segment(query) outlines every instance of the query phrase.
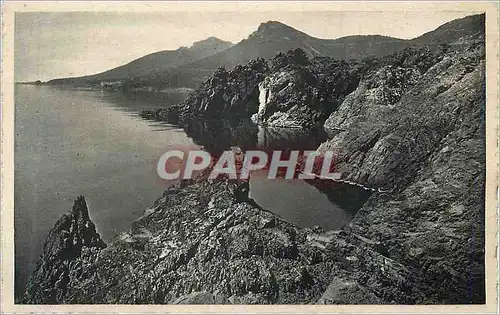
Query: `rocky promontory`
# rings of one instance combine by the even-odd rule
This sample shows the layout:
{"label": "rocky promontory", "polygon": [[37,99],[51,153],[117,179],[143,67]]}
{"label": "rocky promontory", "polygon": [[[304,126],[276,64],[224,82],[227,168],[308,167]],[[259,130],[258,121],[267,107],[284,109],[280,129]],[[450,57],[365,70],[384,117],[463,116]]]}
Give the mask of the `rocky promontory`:
{"label": "rocky promontory", "polygon": [[182,103],[154,111],[145,111],[141,113],[142,117],[160,120],[171,120],[176,121],[189,119],[194,116],[205,116],[214,117],[234,115],[247,116],[256,111],[258,105],[256,101],[258,94],[256,87],[263,79],[268,72],[268,63],[263,59],[256,59],[244,65],[239,65],[229,71],[223,67],[219,68],[204,82],[200,86],[197,90],[190,94],[186,100]]}
{"label": "rocky promontory", "polygon": [[[415,276],[408,268],[387,256],[386,251],[378,241],[367,239],[347,229],[343,231],[329,231],[302,229],[261,208],[248,198],[248,183],[225,180],[208,181],[201,177],[193,182],[184,182],[179,186],[168,189],[142,217],[133,223],[132,229],[118,235],[106,246],[83,242],[80,250],[73,255],[59,255],[59,247],[45,246],[41,260],[52,256],[50,264],[40,264],[25,295],[25,303],[221,303],[227,304],[254,303],[417,303],[422,301],[422,293],[413,284],[416,280]],[[57,223],[47,240],[52,243],[64,243],[67,227]],[[54,274],[61,269],[65,279],[53,284]],[[84,199],[78,199],[74,207],[84,205]]]}

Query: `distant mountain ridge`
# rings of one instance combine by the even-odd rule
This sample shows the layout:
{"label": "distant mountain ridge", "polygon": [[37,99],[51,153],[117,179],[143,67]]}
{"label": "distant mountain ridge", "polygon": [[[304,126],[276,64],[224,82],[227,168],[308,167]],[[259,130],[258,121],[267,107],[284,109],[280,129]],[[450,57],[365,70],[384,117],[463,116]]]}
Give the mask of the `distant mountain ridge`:
{"label": "distant mountain ridge", "polygon": [[177,67],[211,55],[215,54],[232,46],[231,42],[222,40],[215,37],[209,37],[207,39],[193,43],[192,47],[181,47],[175,50],[165,50],[149,54],[118,67],[97,74],[73,78],[69,78],[57,79],[48,81],[54,83],[62,83],[65,81],[77,80],[86,81],[118,80],[129,79],[139,76],[148,76],[168,69],[173,67]]}
{"label": "distant mountain ridge", "polygon": [[251,59],[259,58],[273,58],[277,53],[299,48],[306,52],[309,57],[326,56],[338,59],[356,59],[368,57],[378,57],[396,52],[410,46],[438,45],[444,42],[450,42],[466,35],[471,35],[478,32],[484,31],[484,14],[457,19],[444,24],[433,31],[424,34],[414,39],[408,40],[379,35],[355,35],[343,37],[336,39],[322,39],[316,38],[277,21],[271,21],[261,24],[258,29],[247,38],[226,50],[184,66],[184,68],[215,69],[220,66],[228,67],[247,62]]}
{"label": "distant mountain ridge", "polygon": [[[184,66],[185,68],[210,69],[215,69],[220,66],[229,67],[248,62],[248,61],[259,57],[268,59],[273,57],[278,53],[299,48],[306,52],[308,57],[325,56],[333,57],[339,59],[347,59],[363,57],[373,54],[371,51],[375,49],[378,51],[382,46],[387,53],[399,49],[405,42],[405,40],[377,35],[359,36],[350,36],[345,38],[333,39],[322,39],[316,38],[282,23],[275,21],[269,21],[260,25],[256,31],[250,34],[248,38],[243,40],[230,48],[213,55]],[[360,45],[356,45],[361,37],[363,39]]]}
{"label": "distant mountain ridge", "polygon": [[[96,75],[81,77],[52,80],[48,82],[55,84],[68,84],[95,83],[100,80],[125,80],[139,77],[140,84],[145,85],[180,87],[186,86],[194,87],[201,83],[206,76],[210,75],[219,67],[231,67],[245,63],[252,59],[261,58],[268,59],[274,57],[277,53],[299,48],[303,50],[309,57],[326,56],[338,59],[360,59],[368,57],[379,57],[391,54],[409,47],[436,46],[444,42],[450,42],[466,35],[471,35],[484,30],[485,14],[478,14],[451,21],[442,25],[433,31],[424,34],[414,39],[408,40],[379,35],[355,35],[334,39],[322,39],[313,37],[278,21],[270,21],[263,23],[247,38],[234,45],[212,37],[204,41],[196,43],[189,49],[183,48],[173,51],[166,51],[154,53],[138,59],[126,65]],[[199,45],[204,48],[198,50]]]}

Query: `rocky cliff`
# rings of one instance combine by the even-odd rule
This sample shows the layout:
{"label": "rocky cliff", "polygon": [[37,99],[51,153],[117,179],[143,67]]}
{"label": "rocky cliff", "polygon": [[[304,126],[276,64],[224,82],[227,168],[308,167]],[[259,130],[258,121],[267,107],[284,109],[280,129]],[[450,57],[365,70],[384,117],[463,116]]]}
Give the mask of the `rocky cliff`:
{"label": "rocky cliff", "polygon": [[146,111],[142,113],[143,117],[161,120],[184,120],[194,116],[210,116],[214,117],[239,115],[248,116],[257,110],[257,103],[256,101],[258,93],[257,85],[262,81],[269,70],[267,62],[263,59],[256,59],[244,65],[240,65],[229,71],[222,67],[217,69],[212,76],[202,83],[198,89],[190,94],[186,100],[180,104],[155,111]]}
{"label": "rocky cliff", "polygon": [[485,166],[485,64],[484,37],[464,38],[447,52],[437,55],[425,52],[417,57],[423,57],[425,67],[418,67],[418,63],[408,61],[408,55],[390,66],[385,66],[364,78],[358,87],[328,119],[324,126],[334,131],[332,138],[321,145],[319,149],[336,151],[338,166],[348,173],[347,179],[368,186],[381,187],[393,191],[392,197],[375,196],[356,214],[357,222],[351,226],[366,238],[381,240],[391,257],[409,267],[421,272],[422,284],[441,283],[424,287],[426,299],[453,303],[484,299],[484,200]]}
{"label": "rocky cliff", "polygon": [[[82,249],[69,256],[60,255],[59,247],[45,246],[41,260],[51,257],[50,264],[40,263],[25,296],[26,303],[235,303],[416,303],[422,301],[422,293],[412,284],[417,280],[409,268],[388,257],[378,241],[367,239],[349,231],[326,232],[321,230],[302,229],[257,206],[248,196],[248,182],[215,181],[211,182],[201,178],[193,182],[184,182],[181,186],[169,189],[133,225],[131,230],[116,236],[108,246],[83,245]],[[60,244],[65,238],[67,227],[59,223],[52,229],[48,242]],[[58,272],[63,275],[65,281],[53,282]],[[84,204],[83,199],[78,199],[78,205]]]}
{"label": "rocky cliff", "polygon": [[37,267],[28,284],[25,297],[26,301],[37,304],[42,303],[57,303],[63,300],[69,288],[75,285],[75,278],[84,277],[93,269],[92,260],[106,245],[101,239],[99,234],[90,218],[84,197],[80,196],[75,201],[72,209],[69,213],[62,216],[51,230],[45,241],[43,251],[39,259]]}
{"label": "rocky cliff", "polygon": [[303,58],[299,50],[279,55],[269,65],[263,60],[228,71],[221,69],[182,105],[150,114],[156,117],[202,115],[224,112],[253,116],[259,124],[304,128],[322,123],[331,135],[317,150],[334,150],[338,168],[344,172],[343,179],[363,186],[377,188],[351,221],[339,231],[300,228],[263,209],[248,197],[248,183],[223,180],[209,181],[202,177],[169,189],[132,226],[131,230],[118,235],[106,248],[88,218],[83,199],[78,200],[72,213],[62,218],[50,233],[38,266],[25,295],[25,303],[369,303],[485,303],[484,274],[485,102],[485,58],[484,32],[432,49],[411,49],[380,59],[351,62]]}

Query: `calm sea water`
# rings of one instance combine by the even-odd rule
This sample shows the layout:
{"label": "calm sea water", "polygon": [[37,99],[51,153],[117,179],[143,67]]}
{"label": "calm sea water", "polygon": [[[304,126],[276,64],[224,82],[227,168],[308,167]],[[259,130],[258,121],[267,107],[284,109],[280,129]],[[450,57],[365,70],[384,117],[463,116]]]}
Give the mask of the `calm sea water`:
{"label": "calm sea water", "polygon": [[[201,146],[214,153],[227,149],[231,145],[239,145],[245,148],[261,147],[276,149],[286,148],[305,149],[314,149],[322,139],[320,135],[293,134],[270,132],[259,128],[246,121],[231,123],[219,121],[196,121],[185,124],[182,128],[174,125],[143,120],[137,115],[140,111],[178,103],[186,97],[185,93],[175,92],[152,96],[148,94],[128,94],[94,91],[65,90],[53,87],[18,85],[15,91],[15,270],[16,297],[23,292],[29,275],[34,269],[45,238],[49,230],[60,217],[71,209],[74,199],[79,195],[85,195],[92,218],[105,241],[109,241],[116,233],[129,229],[133,220],[140,216],[166,188],[156,175],[156,161],[166,150],[179,146],[197,148]],[[260,205],[290,221],[305,227],[320,226],[326,229],[338,228],[350,220],[354,212],[349,208],[356,208],[358,201],[328,196],[309,183],[302,181],[267,180],[265,176],[255,176],[251,181],[251,195]]]}

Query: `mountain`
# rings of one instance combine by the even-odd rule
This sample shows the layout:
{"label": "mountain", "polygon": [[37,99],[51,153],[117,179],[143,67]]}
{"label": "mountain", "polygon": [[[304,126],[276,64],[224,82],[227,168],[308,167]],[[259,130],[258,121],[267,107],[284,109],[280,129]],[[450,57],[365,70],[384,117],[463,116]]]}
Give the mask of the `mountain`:
{"label": "mountain", "polygon": [[144,80],[153,85],[186,86],[195,87],[202,83],[205,78],[210,75],[219,67],[231,68],[237,65],[244,64],[253,59],[262,58],[269,59],[281,52],[285,52],[299,48],[305,52],[308,57],[328,56],[338,59],[358,59],[389,54],[403,49],[408,41],[400,39],[377,35],[351,36],[335,39],[324,39],[316,38],[277,21],[270,21],[259,25],[257,30],[243,40],[231,47],[218,53],[182,66],[177,68],[172,68],[160,73],[154,78],[150,76]]}
{"label": "mountain", "polygon": [[324,56],[328,56],[340,59],[363,58],[369,56],[392,53],[400,49],[405,46],[406,40],[377,35],[357,36],[352,36],[335,39],[324,39],[316,38],[282,23],[275,21],[269,21],[260,25],[257,30],[248,37],[232,47],[221,52],[184,66],[181,68],[208,69],[215,69],[220,66],[230,67],[238,64],[242,64],[259,57],[267,59],[273,57],[278,53],[299,48],[306,52],[308,57]]}
{"label": "mountain", "polygon": [[451,21],[430,32],[411,40],[400,39],[378,35],[360,35],[348,36],[336,39],[326,39],[316,38],[277,21],[270,21],[260,24],[257,30],[235,45],[212,37],[204,41],[196,43],[191,48],[181,48],[174,51],[164,51],[151,54],[138,59],[128,64],[96,75],[74,78],[53,80],[48,83],[71,84],[77,84],[85,82],[98,82],[102,80],[131,79],[141,77],[134,84],[139,85],[162,87],[196,87],[201,83],[219,67],[230,68],[240,64],[244,64],[253,59],[261,58],[270,59],[280,52],[284,52],[298,48],[304,51],[308,57],[326,56],[338,59],[362,59],[368,57],[374,58],[384,56],[401,51],[409,47],[419,48],[425,46],[434,47],[442,43],[454,41],[463,36],[476,34],[484,31],[485,14],[479,14]]}
{"label": "mountain", "polygon": [[462,37],[479,34],[483,34],[485,31],[485,14],[477,14],[454,20],[440,26],[436,29],[409,41],[411,45],[418,46],[433,45],[437,45],[445,43],[449,43],[457,40]]}
{"label": "mountain", "polygon": [[409,47],[419,48],[424,46],[435,47],[446,42],[452,42],[463,36],[476,34],[484,32],[484,13],[454,20],[443,25],[432,31],[410,40],[400,39],[378,35],[358,35],[342,37],[337,39],[324,39],[316,38],[277,21],[270,21],[262,24],[247,38],[227,49],[218,53],[182,66],[164,72],[158,75],[164,82],[156,84],[177,84],[189,86],[198,86],[207,76],[212,74],[215,69],[222,66],[230,68],[260,57],[267,59],[274,57],[278,53],[299,48],[305,52],[308,57],[326,56],[344,60],[386,56],[403,50]]}
{"label": "mountain", "polygon": [[184,47],[174,50],[165,50],[146,55],[131,62],[104,72],[87,76],[72,78],[66,78],[49,81],[49,83],[71,83],[75,81],[80,82],[88,81],[93,82],[129,79],[141,76],[151,76],[156,73],[164,71],[170,68],[181,66],[217,53],[226,49],[234,45],[230,42],[221,40],[215,37],[211,37],[204,40],[196,42],[190,47]]}
{"label": "mountain", "polygon": [[434,30],[412,40],[407,40],[378,35],[359,35],[342,37],[337,39],[324,39],[316,38],[277,21],[271,21],[261,24],[256,31],[247,38],[232,47],[221,52],[186,65],[181,68],[208,69],[215,69],[220,66],[229,67],[245,63],[252,59],[260,57],[268,59],[274,57],[277,53],[299,48],[303,50],[309,57],[324,56],[332,57],[336,59],[358,59],[368,57],[379,57],[400,51],[409,46],[415,46],[436,45],[445,42],[452,42],[463,36],[484,32],[484,14],[470,16],[460,19],[454,20],[443,25]]}

